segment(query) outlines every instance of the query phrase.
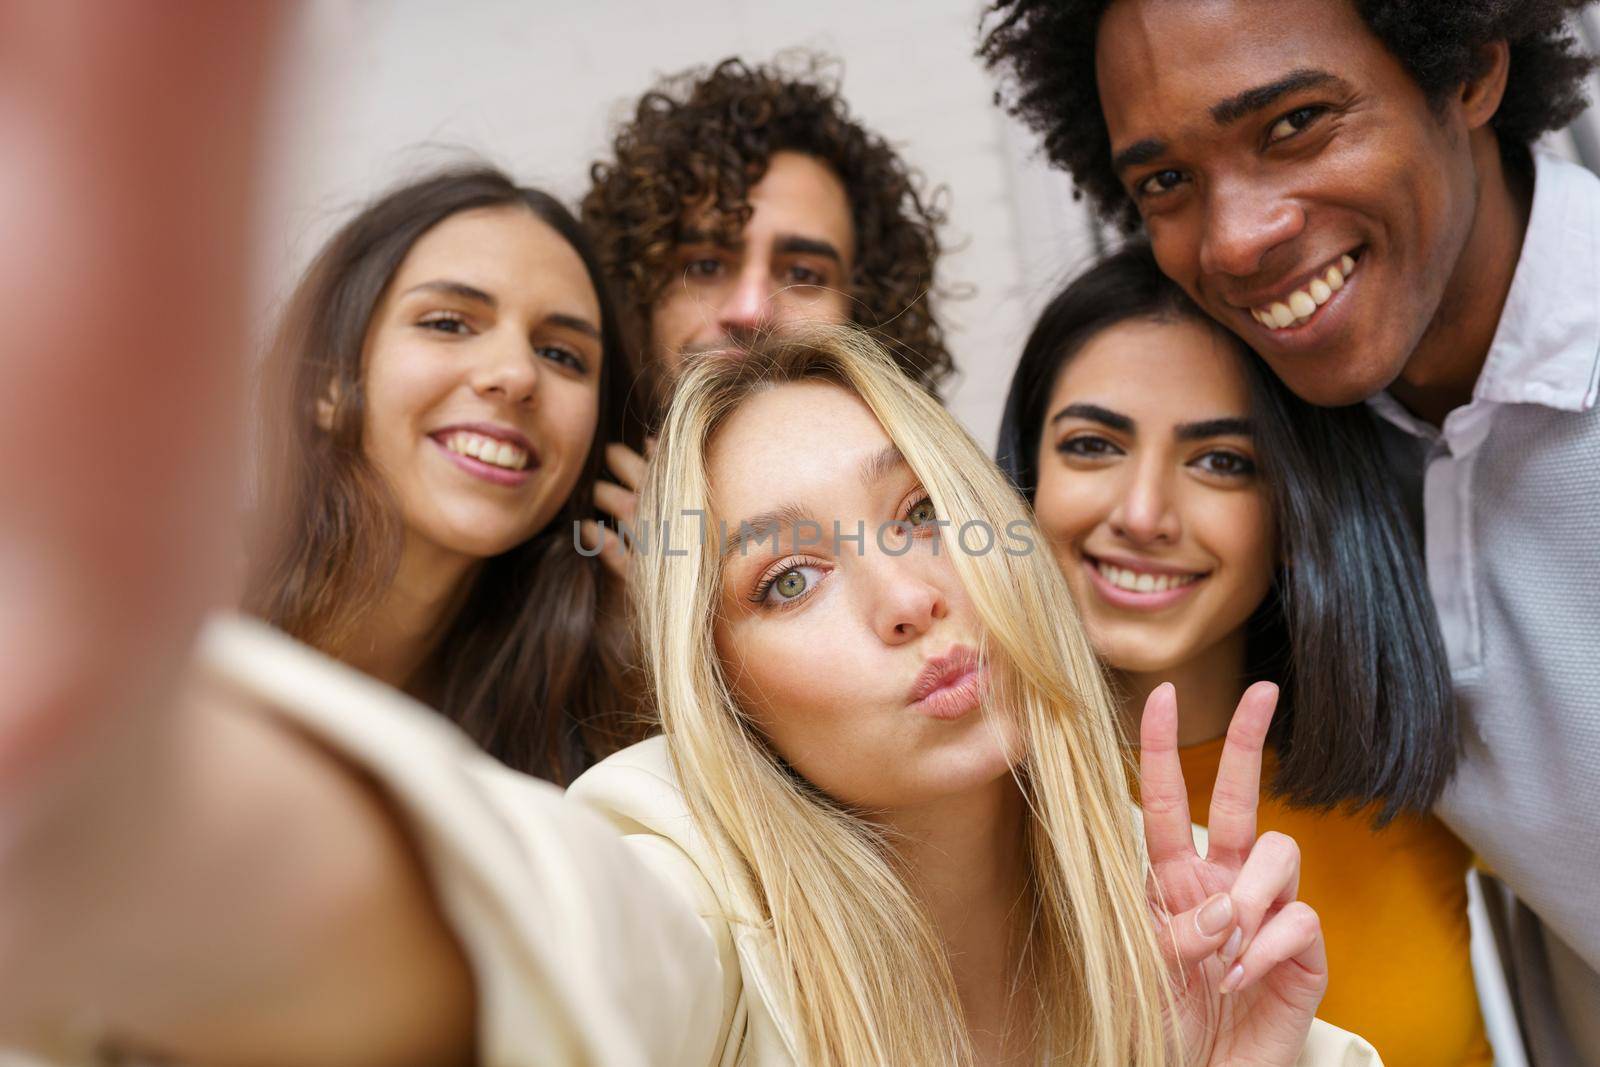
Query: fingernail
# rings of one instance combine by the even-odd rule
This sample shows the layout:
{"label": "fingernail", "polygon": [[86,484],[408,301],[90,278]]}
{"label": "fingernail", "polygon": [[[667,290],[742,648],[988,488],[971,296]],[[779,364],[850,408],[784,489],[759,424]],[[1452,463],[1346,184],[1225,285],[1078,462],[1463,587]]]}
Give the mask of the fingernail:
{"label": "fingernail", "polygon": [[1234,991],[1242,981],[1244,974],[1244,967],[1240,964],[1233,967],[1224,978],[1219,987],[1219,992],[1225,995]]}
{"label": "fingernail", "polygon": [[1220,957],[1224,966],[1232,963],[1239,951],[1242,939],[1242,929],[1236,927],[1227,941],[1220,951]]}
{"label": "fingernail", "polygon": [[1196,925],[1199,933],[1205,937],[1213,937],[1222,933],[1233,920],[1233,906],[1230,895],[1223,893],[1219,893],[1210,898],[1196,914]]}

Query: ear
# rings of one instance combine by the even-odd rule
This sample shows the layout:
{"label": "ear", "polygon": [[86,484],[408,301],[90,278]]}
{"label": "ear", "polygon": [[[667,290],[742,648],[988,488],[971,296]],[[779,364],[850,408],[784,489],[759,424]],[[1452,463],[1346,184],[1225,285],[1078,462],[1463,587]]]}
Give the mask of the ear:
{"label": "ear", "polygon": [[334,425],[334,419],[338,404],[340,393],[337,381],[330,379],[325,395],[315,402],[315,419],[318,426],[323,432],[332,432]]}
{"label": "ear", "polygon": [[1487,125],[1497,112],[1503,98],[1509,74],[1509,46],[1506,40],[1497,40],[1483,46],[1479,51],[1477,72],[1461,86],[1460,95],[1463,117],[1469,130],[1477,129]]}

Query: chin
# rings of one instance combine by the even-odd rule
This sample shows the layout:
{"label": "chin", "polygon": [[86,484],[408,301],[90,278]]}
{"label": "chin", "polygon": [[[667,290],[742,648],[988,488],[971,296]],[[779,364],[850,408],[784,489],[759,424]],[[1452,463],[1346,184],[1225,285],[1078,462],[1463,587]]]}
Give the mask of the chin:
{"label": "chin", "polygon": [[1267,360],[1272,370],[1289,390],[1308,403],[1321,407],[1342,407],[1361,403],[1383,391],[1398,378],[1406,359],[1386,360],[1378,365],[1368,358],[1357,362],[1347,360],[1342,352],[1312,361],[1286,360]]}

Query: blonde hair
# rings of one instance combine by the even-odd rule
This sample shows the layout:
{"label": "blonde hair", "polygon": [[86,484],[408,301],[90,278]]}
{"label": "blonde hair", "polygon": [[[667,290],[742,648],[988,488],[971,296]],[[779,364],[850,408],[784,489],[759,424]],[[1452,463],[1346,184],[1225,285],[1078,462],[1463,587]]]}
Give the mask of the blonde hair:
{"label": "blonde hair", "polygon": [[[638,629],[654,697],[680,781],[703,832],[731,847],[726,876],[751,883],[765,913],[729,919],[770,924],[788,985],[805,1063],[845,1067],[970,1064],[972,1052],[944,945],[899,869],[884,832],[795,776],[741,712],[721,667],[712,635],[720,598],[719,542],[708,536],[686,540],[673,537],[688,553],[640,552],[633,580]],[[1025,750],[1016,774],[1030,809],[1025,846],[1029,864],[1031,925],[1019,950],[1018,972],[1034,986],[1030,1039],[1039,1055],[1110,1067],[1164,1067],[1177,1061],[1170,1019],[1171,995],[1149,918],[1144,872],[1109,695],[1060,573],[1046,551],[949,554],[981,623],[996,683],[991,704],[1015,709]],[[829,381],[855,394],[870,408],[951,528],[979,519],[998,531],[1025,522],[1036,546],[1044,543],[1019,498],[957,421],[903,375],[875,342],[853,329],[821,328],[762,339],[734,355],[699,358],[679,381],[642,494],[640,517],[645,530],[711,505],[706,449],[724,419],[754,392],[796,381]]]}

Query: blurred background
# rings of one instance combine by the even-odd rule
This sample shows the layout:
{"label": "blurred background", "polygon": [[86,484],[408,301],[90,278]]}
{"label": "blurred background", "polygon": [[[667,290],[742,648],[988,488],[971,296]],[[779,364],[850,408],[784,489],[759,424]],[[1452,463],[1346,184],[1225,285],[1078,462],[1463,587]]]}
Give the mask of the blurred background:
{"label": "blurred background", "polygon": [[[373,193],[442,162],[480,156],[574,204],[586,189],[589,164],[605,155],[613,128],[658,77],[735,55],[759,63],[796,49],[831,55],[854,115],[891,142],[931,188],[941,188],[948,215],[940,285],[950,295],[938,306],[961,374],[947,393],[951,408],[986,449],[994,444],[1005,385],[1034,316],[1059,284],[1091,260],[1100,238],[1067,181],[1039,160],[1032,136],[993,105],[994,82],[974,55],[983,4],[972,0],[815,0],[805,6],[756,0],[684,0],[670,5],[618,0],[559,3],[542,0],[309,0],[292,25],[288,64],[270,121],[273,139],[257,285],[258,332],[264,333],[307,260],[332,229]],[[1550,139],[1549,147],[1600,172],[1600,111],[1593,107],[1569,131]],[[1600,52],[1600,13],[1591,9],[1580,29]]]}

